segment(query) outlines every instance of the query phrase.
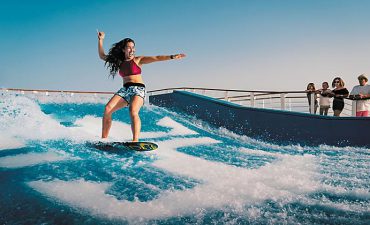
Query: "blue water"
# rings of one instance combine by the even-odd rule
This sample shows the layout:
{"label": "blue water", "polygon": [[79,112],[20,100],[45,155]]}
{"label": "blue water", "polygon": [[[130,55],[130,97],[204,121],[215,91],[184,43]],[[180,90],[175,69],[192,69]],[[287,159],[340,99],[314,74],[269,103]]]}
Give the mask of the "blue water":
{"label": "blue water", "polygon": [[[34,94],[20,95],[2,92],[0,100],[0,224],[370,224],[370,149],[346,147],[342,148],[328,146],[310,147],[296,145],[280,146],[237,135],[221,128],[215,128],[192,117],[145,104],[140,114],[142,122],[142,140],[156,142],[160,146],[156,151],[146,152],[124,151],[118,154],[100,151],[90,146],[89,142],[99,140],[103,110],[107,97],[55,95],[45,96]],[[110,141],[128,141],[131,137],[127,108],[114,113]]]}

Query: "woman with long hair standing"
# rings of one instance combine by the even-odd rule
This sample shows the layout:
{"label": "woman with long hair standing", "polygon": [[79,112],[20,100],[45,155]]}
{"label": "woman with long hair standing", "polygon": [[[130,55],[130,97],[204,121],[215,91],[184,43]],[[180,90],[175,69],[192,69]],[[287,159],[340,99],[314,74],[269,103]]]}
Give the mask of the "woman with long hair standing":
{"label": "woman with long hair standing", "polygon": [[335,77],[332,82],[332,86],[334,89],[332,90],[333,96],[334,94],[333,106],[334,116],[338,116],[339,117],[344,107],[344,98],[348,97],[349,93],[349,92],[344,86],[345,84],[343,80],[339,77]]}
{"label": "woman with long hair standing", "polygon": [[114,94],[105,107],[102,126],[102,138],[107,138],[111,127],[113,113],[121,108],[129,106],[129,110],[131,122],[131,128],[133,137],[131,141],[135,142],[139,141],[139,137],[141,128],[141,121],[139,116],[139,112],[144,103],[145,95],[145,87],[141,73],[141,69],[142,65],[154,62],[176,59],[180,59],[186,56],[184,54],[166,55],[154,56],[135,56],[135,43],[131,38],[126,38],[117,43],[114,44],[107,55],[105,53],[103,47],[103,43],[105,36],[105,32],[98,32],[98,52],[101,59],[105,61],[105,64],[110,71],[110,75],[114,76],[118,73],[123,79],[123,87]]}

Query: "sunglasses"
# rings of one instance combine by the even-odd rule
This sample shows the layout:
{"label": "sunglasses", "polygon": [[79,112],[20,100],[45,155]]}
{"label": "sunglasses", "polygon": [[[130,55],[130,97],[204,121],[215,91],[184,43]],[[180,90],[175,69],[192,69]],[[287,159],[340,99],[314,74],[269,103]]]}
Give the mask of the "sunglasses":
{"label": "sunglasses", "polygon": [[340,81],[335,81],[332,83],[340,83]]}

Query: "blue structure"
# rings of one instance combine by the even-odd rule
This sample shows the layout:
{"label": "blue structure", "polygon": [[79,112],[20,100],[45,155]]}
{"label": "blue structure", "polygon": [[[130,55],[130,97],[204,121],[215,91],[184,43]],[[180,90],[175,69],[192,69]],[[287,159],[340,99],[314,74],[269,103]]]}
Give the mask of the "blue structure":
{"label": "blue structure", "polygon": [[315,146],[322,144],[337,146],[349,146],[370,147],[370,141],[369,137],[370,131],[370,117],[336,117],[315,115],[303,113],[278,110],[255,108],[247,107],[201,95],[183,91],[173,91],[175,92],[165,94],[153,95],[149,97],[150,103],[161,107],[171,108],[185,112],[209,123],[217,127],[223,127],[238,134],[269,142],[286,145],[287,144],[297,144]]}

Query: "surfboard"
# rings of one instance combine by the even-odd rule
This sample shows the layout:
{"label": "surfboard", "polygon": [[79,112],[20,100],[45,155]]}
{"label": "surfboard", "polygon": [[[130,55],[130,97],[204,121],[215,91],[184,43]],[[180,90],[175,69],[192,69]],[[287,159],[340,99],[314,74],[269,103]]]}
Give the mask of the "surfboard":
{"label": "surfboard", "polygon": [[145,151],[150,151],[158,149],[158,145],[154,143],[150,142],[102,142],[98,141],[100,142],[96,142],[88,143],[92,146],[98,149],[106,151],[115,151],[126,150]]}

